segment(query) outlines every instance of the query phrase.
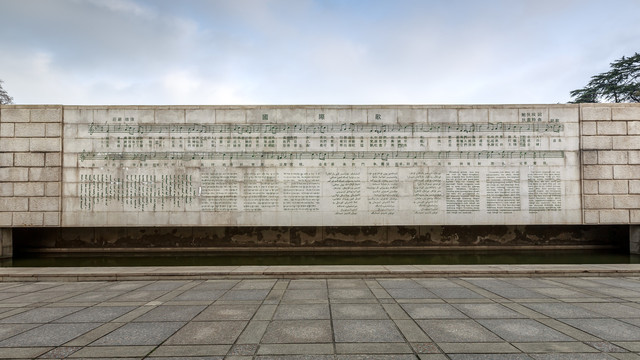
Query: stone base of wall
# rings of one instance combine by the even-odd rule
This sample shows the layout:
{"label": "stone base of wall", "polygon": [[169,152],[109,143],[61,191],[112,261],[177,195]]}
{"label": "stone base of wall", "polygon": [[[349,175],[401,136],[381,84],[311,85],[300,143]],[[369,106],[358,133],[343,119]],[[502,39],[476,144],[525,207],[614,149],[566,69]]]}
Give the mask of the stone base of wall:
{"label": "stone base of wall", "polygon": [[640,254],[640,225],[630,225],[629,233],[629,250],[631,254]]}
{"label": "stone base of wall", "polygon": [[524,225],[520,226],[503,225],[499,226],[420,226],[356,227],[243,227],[171,228],[36,228],[14,229],[14,244],[16,252],[37,250],[72,249],[76,251],[120,251],[129,249],[183,251],[211,248],[242,251],[249,249],[257,251],[289,250],[293,251],[306,250],[323,251],[385,248],[434,250],[463,248],[467,250],[493,248],[518,247],[575,247],[606,246],[627,248],[629,240],[629,226],[602,225],[594,226],[542,226]]}
{"label": "stone base of wall", "polygon": [[0,258],[11,258],[13,255],[12,229],[8,228],[0,228]]}

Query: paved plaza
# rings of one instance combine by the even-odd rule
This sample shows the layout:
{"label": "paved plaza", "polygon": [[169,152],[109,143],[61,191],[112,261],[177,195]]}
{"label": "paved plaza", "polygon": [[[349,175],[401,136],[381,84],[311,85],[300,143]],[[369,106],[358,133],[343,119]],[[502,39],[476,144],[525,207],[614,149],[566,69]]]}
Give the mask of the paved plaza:
{"label": "paved plaza", "polygon": [[0,358],[6,358],[233,359],[529,359],[640,359],[640,276],[611,277],[493,277],[381,278],[247,279],[44,282],[0,282]]}

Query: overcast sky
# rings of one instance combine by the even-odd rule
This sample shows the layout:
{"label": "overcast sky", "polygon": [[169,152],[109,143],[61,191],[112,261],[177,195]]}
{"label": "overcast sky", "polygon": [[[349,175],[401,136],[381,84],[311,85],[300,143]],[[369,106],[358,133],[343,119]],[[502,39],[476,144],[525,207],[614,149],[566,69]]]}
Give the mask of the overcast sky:
{"label": "overcast sky", "polygon": [[640,0],[631,0],[287,0],[180,0],[0,0],[0,78],[5,88],[18,104],[427,104],[562,103],[570,100],[569,91],[584,86],[592,75],[608,70],[611,61],[640,52]]}

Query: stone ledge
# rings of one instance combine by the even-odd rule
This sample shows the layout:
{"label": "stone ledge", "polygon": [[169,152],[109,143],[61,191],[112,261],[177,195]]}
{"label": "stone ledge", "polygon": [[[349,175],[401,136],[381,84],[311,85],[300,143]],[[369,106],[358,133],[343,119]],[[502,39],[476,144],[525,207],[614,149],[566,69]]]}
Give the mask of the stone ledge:
{"label": "stone ledge", "polygon": [[99,280],[111,281],[142,280],[242,278],[311,278],[315,277],[350,278],[359,278],[382,277],[386,278],[403,277],[512,277],[525,276],[529,277],[580,276],[640,276],[640,264],[603,264],[601,265],[371,265],[353,266],[343,265],[321,266],[222,266],[200,267],[101,267],[97,268],[87,267],[61,268],[0,268],[0,281],[76,281]]}

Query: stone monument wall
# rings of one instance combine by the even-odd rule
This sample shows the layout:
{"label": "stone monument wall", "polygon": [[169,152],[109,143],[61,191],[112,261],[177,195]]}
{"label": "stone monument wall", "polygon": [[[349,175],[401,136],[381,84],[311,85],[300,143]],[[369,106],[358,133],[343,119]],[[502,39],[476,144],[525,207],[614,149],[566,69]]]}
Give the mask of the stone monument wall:
{"label": "stone monument wall", "polygon": [[0,227],[27,227],[60,226],[61,200],[62,123],[63,106],[1,106],[0,111]]}
{"label": "stone monument wall", "polygon": [[[640,224],[640,107],[636,104],[570,104],[566,105],[404,106],[69,106],[12,105],[0,107],[0,229],[50,227],[62,229],[111,227],[120,229],[152,227],[187,229],[197,235],[215,227],[235,238],[266,239],[273,230],[294,243],[308,236],[314,245],[326,240],[356,244],[360,238],[384,238],[389,243],[420,239],[437,239],[447,226],[483,225],[482,235],[469,235],[469,239],[499,239],[488,233],[487,226],[502,225],[509,238],[520,239],[538,231],[521,227],[540,225]],[[211,236],[224,243],[229,235]],[[5,231],[4,239],[11,239],[11,231]],[[574,238],[575,234],[558,237]]]}
{"label": "stone monument wall", "polygon": [[636,105],[583,104],[581,108],[582,158],[583,168],[584,220],[585,224],[640,224],[640,107]]}
{"label": "stone monument wall", "polygon": [[418,107],[398,106],[376,107],[302,107],[223,107],[121,108],[64,107],[62,226],[357,226],[414,225],[581,224],[578,107]]}

